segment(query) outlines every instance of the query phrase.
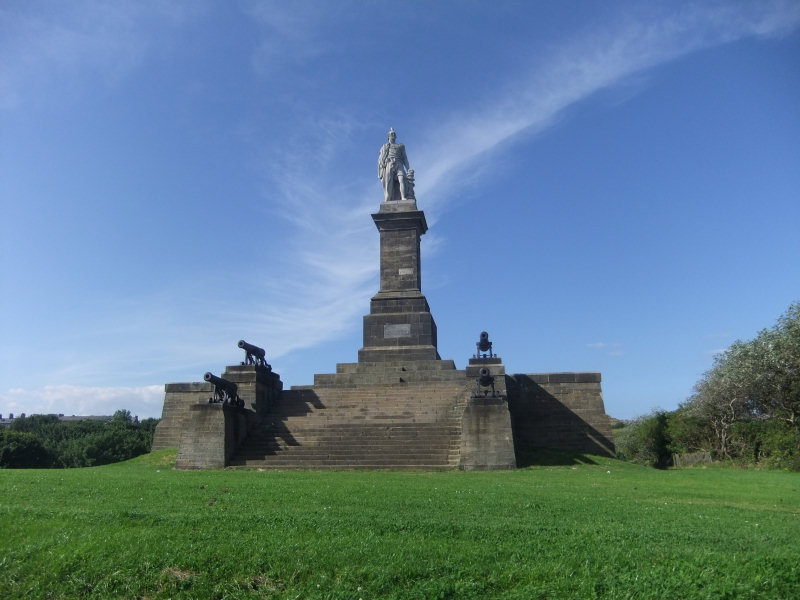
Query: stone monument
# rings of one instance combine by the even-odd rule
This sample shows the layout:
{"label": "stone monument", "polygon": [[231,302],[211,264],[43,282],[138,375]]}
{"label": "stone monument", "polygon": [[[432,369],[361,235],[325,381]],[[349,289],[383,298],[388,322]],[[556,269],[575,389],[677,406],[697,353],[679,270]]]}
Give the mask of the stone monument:
{"label": "stone monument", "polygon": [[383,187],[383,200],[372,217],[380,236],[380,288],[370,301],[370,312],[363,317],[363,344],[356,363],[337,363],[335,373],[315,375],[313,385],[292,386],[288,391],[266,361],[264,349],[240,340],[239,345],[247,355],[241,365],[227,367],[220,378],[207,373],[206,383],[167,383],[162,419],[156,431],[153,449],[178,447],[177,468],[215,468],[233,466],[268,468],[417,468],[508,469],[523,461],[530,448],[542,447],[608,455],[615,453],[609,420],[604,410],[599,373],[507,374],[485,331],[480,334],[476,353],[463,371],[456,368],[454,360],[442,360],[437,349],[437,328],[421,284],[420,240],[428,228],[424,214],[417,206],[414,170],[410,168],[405,146],[397,142],[397,134],[392,128],[379,152],[378,175]]}
{"label": "stone monument", "polygon": [[359,352],[359,363],[391,360],[439,360],[436,326],[427,301],[421,290],[420,238],[428,229],[424,213],[418,209],[413,194],[408,198],[409,182],[407,174],[408,161],[404,145],[395,143],[396,133],[392,129],[388,135],[389,141],[381,147],[379,156],[378,171],[383,183],[385,200],[372,218],[380,234],[380,291],[371,299],[370,314],[364,317],[364,346]]}

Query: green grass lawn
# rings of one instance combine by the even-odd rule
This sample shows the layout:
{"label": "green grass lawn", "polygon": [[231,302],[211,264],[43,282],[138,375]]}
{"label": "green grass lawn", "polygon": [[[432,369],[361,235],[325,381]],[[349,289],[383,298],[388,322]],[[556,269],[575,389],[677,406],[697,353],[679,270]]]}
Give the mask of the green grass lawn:
{"label": "green grass lawn", "polygon": [[536,467],[507,472],[326,472],[174,471],[174,452],[160,452],[117,465],[73,470],[0,470],[0,598],[520,598],[800,598],[800,474],[712,469],[658,471],[595,456],[588,464]]}

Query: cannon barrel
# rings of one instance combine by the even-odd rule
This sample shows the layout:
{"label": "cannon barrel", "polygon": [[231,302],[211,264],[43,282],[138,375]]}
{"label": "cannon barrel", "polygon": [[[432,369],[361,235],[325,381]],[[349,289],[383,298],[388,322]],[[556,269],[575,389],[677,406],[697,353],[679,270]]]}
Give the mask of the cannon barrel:
{"label": "cannon barrel", "polygon": [[204,380],[211,383],[218,388],[226,391],[232,397],[236,395],[238,387],[235,383],[214,375],[207,371],[204,376]]}
{"label": "cannon barrel", "polygon": [[488,333],[484,331],[485,332],[481,332],[479,341],[477,343],[478,348],[480,352],[485,352],[491,349],[492,345],[490,341],[489,342],[489,337]]}
{"label": "cannon barrel", "polygon": [[258,347],[243,340],[238,341],[238,347],[245,350],[248,353],[263,360],[265,359],[265,349]]}
{"label": "cannon barrel", "polygon": [[489,369],[485,367],[482,367],[479,372],[478,380],[480,385],[484,387],[488,387],[492,384],[494,379]]}
{"label": "cannon barrel", "polygon": [[209,372],[204,373],[204,381],[214,384],[214,396],[209,399],[209,403],[224,403],[243,408],[244,404],[243,400],[238,397],[238,388],[237,384],[223,378],[216,376]]}

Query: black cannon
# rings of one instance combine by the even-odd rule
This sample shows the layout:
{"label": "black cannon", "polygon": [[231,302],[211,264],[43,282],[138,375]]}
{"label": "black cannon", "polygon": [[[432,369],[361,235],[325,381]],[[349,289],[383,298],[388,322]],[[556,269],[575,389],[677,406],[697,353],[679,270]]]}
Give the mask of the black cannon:
{"label": "black cannon", "polygon": [[241,365],[255,365],[272,370],[270,366],[266,361],[264,349],[248,343],[241,339],[238,343],[238,347],[245,350],[246,356],[246,360]]}
{"label": "black cannon", "polygon": [[487,358],[486,354],[488,351],[488,357],[491,358],[493,357],[492,348],[492,343],[489,339],[488,333],[484,331],[480,333],[480,339],[476,344],[478,351],[477,358]]}
{"label": "black cannon", "polygon": [[221,403],[228,404],[242,408],[244,407],[244,401],[238,397],[238,387],[235,383],[214,375],[207,371],[204,376],[205,381],[210,383],[214,386],[213,397],[209,399],[209,403]]}
{"label": "black cannon", "polygon": [[486,367],[480,367],[479,374],[476,380],[476,391],[475,396],[488,396],[488,389],[482,391],[482,388],[491,388],[491,396],[492,398],[496,397],[496,393],[494,385],[494,378],[491,374],[490,370]]}

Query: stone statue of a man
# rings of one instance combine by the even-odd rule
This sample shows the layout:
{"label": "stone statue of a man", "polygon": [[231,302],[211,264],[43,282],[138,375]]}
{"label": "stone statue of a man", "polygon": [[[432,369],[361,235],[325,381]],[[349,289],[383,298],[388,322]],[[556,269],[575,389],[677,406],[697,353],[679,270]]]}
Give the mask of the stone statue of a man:
{"label": "stone statue of a man", "polygon": [[378,163],[378,177],[382,180],[385,197],[385,201],[396,200],[410,200],[407,191],[407,173],[409,166],[404,144],[396,143],[396,132],[391,128],[387,136],[389,141],[381,147]]}

